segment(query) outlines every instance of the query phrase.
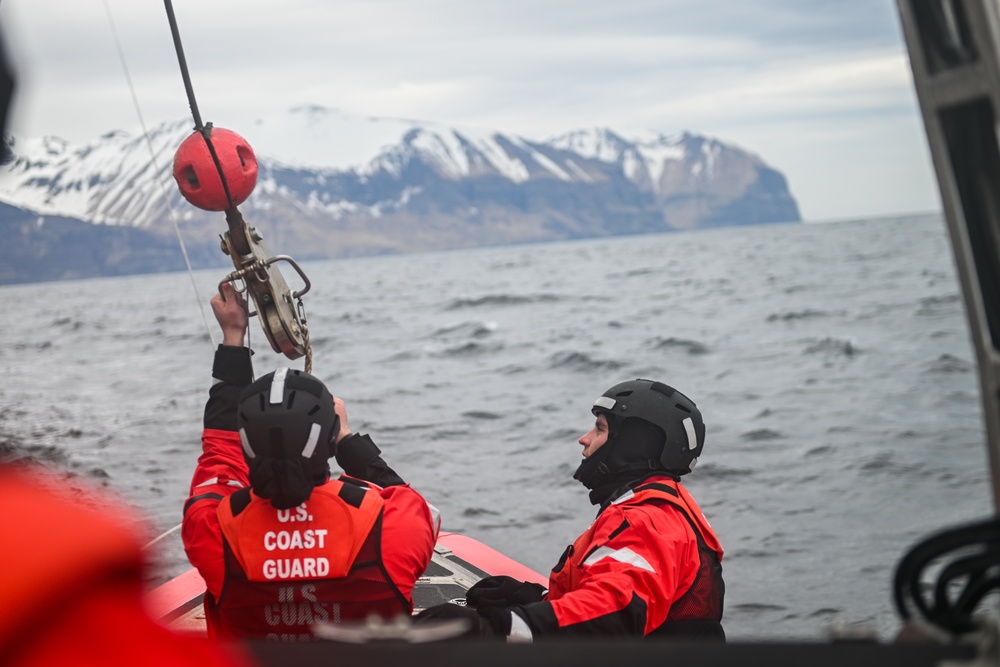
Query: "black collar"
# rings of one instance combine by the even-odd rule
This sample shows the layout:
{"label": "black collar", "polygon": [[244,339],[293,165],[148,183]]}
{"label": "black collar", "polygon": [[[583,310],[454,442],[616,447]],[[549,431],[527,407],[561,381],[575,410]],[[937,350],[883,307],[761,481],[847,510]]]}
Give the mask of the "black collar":
{"label": "black collar", "polygon": [[626,482],[614,481],[590,491],[590,499],[592,504],[599,505],[598,515],[619,498],[629,491],[637,487],[652,477],[667,477],[672,479],[676,482],[680,482],[680,476],[664,470],[657,470]]}

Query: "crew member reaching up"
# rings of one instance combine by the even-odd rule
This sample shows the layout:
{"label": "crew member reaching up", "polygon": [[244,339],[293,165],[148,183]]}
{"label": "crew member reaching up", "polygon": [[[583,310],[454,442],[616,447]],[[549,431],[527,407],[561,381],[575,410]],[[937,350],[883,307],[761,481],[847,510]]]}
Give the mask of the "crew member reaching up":
{"label": "crew member reaching up", "polygon": [[[253,382],[249,348],[244,347],[247,313],[244,299],[228,283],[210,301],[224,337],[215,355],[212,386],[205,409],[203,447],[184,509],[182,535],[188,557],[207,583],[205,607],[210,635],[218,637],[255,637],[291,641],[310,639],[312,624],[361,621],[373,614],[386,618],[413,612],[412,588],[430,562],[440,523],[437,511],[390,468],[369,436],[351,433],[343,400],[333,397],[321,381],[303,371],[280,369]],[[331,480],[328,459],[334,457],[346,474]]]}

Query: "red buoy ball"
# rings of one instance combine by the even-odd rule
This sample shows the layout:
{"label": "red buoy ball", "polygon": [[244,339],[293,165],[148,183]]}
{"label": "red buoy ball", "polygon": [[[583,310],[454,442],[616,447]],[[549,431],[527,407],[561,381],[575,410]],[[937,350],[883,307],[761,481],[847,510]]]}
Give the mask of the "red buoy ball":
{"label": "red buoy ball", "polygon": [[[245,201],[250,195],[255,187],[258,174],[258,164],[253,151],[244,138],[232,131],[220,128],[210,128],[208,141],[201,132],[195,132],[184,141],[178,149],[174,158],[173,175],[184,198],[194,206],[208,211],[224,211]],[[220,163],[218,168],[208,147],[209,140]],[[232,200],[228,201],[219,166]]]}

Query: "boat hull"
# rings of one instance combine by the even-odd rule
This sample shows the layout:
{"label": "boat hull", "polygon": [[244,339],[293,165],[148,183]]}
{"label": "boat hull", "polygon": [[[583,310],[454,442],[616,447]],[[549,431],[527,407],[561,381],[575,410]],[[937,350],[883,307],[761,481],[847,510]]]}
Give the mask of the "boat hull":
{"label": "boat hull", "polygon": [[[415,585],[413,593],[415,613],[428,607],[463,599],[468,588],[484,577],[504,575],[523,580],[547,585],[547,578],[531,569],[473,538],[458,533],[442,533],[437,542],[431,563]],[[180,632],[199,634],[206,634],[206,623],[203,603],[206,585],[196,569],[192,568],[151,591],[146,597],[146,606],[154,618]]]}

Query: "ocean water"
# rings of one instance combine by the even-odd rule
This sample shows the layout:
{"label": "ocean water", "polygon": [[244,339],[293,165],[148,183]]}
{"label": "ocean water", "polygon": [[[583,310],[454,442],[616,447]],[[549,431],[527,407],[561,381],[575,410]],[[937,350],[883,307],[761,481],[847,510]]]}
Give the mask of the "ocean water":
{"label": "ocean water", "polygon": [[[305,299],[315,351],[314,372],[346,400],[353,430],[371,433],[391,465],[442,511],[445,530],[467,533],[544,573],[595,515],[584,488],[571,478],[582,449],[576,441],[593,423],[588,406],[606,387],[625,379],[650,377],[675,385],[699,404],[707,424],[706,450],[695,472],[685,479],[723,541],[727,591],[725,625],[732,639],[817,639],[834,623],[862,623],[888,639],[898,626],[889,593],[894,565],[908,547],[931,531],[992,512],[974,358],[944,226],[938,215],[811,225],[780,225],[303,264],[314,286]],[[0,454],[32,457],[109,488],[142,514],[151,536],[177,526],[196,458],[213,349],[189,275],[173,274],[0,287],[8,316],[0,321]],[[185,567],[176,533],[153,548],[163,578]],[[255,321],[251,334],[258,374],[289,363],[272,352]],[[193,276],[205,304],[224,272],[201,271]]]}

